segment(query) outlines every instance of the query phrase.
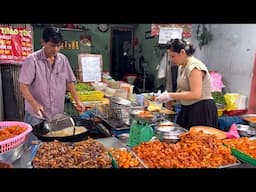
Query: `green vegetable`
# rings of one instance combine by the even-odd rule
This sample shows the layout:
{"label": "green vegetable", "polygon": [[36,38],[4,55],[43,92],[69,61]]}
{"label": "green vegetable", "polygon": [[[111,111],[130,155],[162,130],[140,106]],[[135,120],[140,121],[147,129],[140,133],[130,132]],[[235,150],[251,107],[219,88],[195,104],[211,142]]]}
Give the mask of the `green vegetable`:
{"label": "green vegetable", "polygon": [[75,87],[77,91],[93,91],[94,89],[94,88],[87,84],[83,83],[78,83],[74,85],[76,86]]}
{"label": "green vegetable", "polygon": [[226,100],[225,102],[224,94],[222,92],[214,91],[216,92],[212,92],[212,96],[215,102],[216,103],[224,105],[226,105]]}

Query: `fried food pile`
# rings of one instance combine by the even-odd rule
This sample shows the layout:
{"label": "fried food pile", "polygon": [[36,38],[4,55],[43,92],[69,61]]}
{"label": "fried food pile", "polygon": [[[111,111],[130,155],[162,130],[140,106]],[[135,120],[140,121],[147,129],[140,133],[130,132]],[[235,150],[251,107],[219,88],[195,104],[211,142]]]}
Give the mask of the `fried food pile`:
{"label": "fried food pile", "polygon": [[5,128],[0,128],[0,141],[3,141],[14,137],[18,135],[19,135],[27,130],[27,129],[28,128],[17,125],[12,125],[14,126],[9,126]]}
{"label": "fried food pile", "polygon": [[221,140],[217,139],[217,137],[213,135],[206,134],[201,131],[199,132],[192,132],[188,134],[181,136],[181,141],[175,144],[170,144],[157,140],[143,143],[133,148],[136,154],[147,164],[149,168],[216,168],[222,166],[233,164],[238,162],[236,157],[232,156],[230,148],[224,146]]}
{"label": "fried food pile", "polygon": [[143,167],[140,164],[140,163],[136,158],[131,151],[129,151],[125,148],[110,148],[109,152],[111,153],[113,157],[116,161],[118,165],[119,168],[138,168]]}
{"label": "fried food pile", "polygon": [[32,162],[34,168],[110,168],[112,165],[112,160],[103,144],[93,139],[89,139],[81,142],[73,143],[68,143],[60,142],[56,140],[52,142],[46,142],[42,144],[38,150],[36,155]]}
{"label": "fried food pile", "polygon": [[231,139],[227,139],[223,140],[223,143],[230,147],[232,147],[252,157],[252,158],[256,158],[256,140],[251,140],[247,137],[240,137],[242,138]]}

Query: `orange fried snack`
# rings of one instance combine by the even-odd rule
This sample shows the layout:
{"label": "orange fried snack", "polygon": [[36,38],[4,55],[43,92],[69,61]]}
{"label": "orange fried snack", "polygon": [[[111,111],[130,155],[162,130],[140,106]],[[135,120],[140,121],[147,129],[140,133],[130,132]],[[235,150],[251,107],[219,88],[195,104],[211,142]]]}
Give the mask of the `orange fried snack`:
{"label": "orange fried snack", "polygon": [[14,126],[10,126],[5,128],[0,129],[0,141],[6,140],[14,137],[21,134],[22,133],[26,131],[26,127],[24,127],[17,125],[12,125]]}
{"label": "orange fried snack", "polygon": [[157,140],[143,143],[133,148],[137,155],[147,164],[149,168],[214,168],[227,165],[236,163],[237,159],[231,155],[231,150],[223,145],[222,142],[213,135],[209,135],[202,132],[198,132],[197,134],[187,134],[181,137],[181,141],[175,144],[170,144]]}
{"label": "orange fried snack", "polygon": [[251,140],[247,137],[240,137],[242,138],[228,139],[223,140],[223,143],[229,146],[229,147],[233,147],[238,150],[252,157],[252,158],[256,158],[256,140]]}

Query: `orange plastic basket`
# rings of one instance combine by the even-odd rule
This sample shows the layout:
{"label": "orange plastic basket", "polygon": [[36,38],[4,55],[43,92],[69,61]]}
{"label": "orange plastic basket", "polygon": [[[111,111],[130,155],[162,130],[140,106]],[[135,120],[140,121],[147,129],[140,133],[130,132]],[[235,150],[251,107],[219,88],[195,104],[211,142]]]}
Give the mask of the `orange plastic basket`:
{"label": "orange plastic basket", "polygon": [[11,126],[18,126],[25,127],[26,129],[25,131],[18,135],[14,137],[1,141],[0,142],[0,153],[6,152],[10,150],[15,148],[24,142],[25,142],[28,137],[28,135],[32,130],[32,129],[31,125],[28,124],[23,122],[13,121],[2,121],[4,122],[0,122],[0,129],[2,129]]}

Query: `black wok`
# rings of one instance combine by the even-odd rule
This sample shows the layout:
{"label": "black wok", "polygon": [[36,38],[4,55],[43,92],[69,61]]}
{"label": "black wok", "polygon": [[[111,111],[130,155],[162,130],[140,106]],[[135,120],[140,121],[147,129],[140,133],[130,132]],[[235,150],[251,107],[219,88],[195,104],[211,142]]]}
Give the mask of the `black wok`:
{"label": "black wok", "polygon": [[43,141],[49,141],[58,140],[64,142],[78,142],[87,139],[90,132],[93,129],[94,125],[93,121],[91,120],[83,119],[79,117],[72,117],[75,123],[75,126],[84,126],[88,131],[78,134],[69,136],[57,137],[52,137],[46,136],[43,134],[45,134],[49,131],[47,131],[44,126],[44,122],[42,122],[36,125],[32,126],[33,128],[33,134],[39,139]]}

